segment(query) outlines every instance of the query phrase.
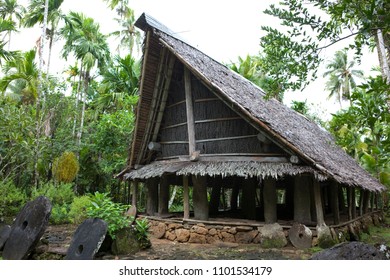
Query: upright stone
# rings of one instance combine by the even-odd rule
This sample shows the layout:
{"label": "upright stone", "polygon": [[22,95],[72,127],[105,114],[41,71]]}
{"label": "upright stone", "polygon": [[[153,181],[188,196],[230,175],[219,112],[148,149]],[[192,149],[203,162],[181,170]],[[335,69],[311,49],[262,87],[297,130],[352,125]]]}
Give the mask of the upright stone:
{"label": "upright stone", "polygon": [[295,222],[289,231],[289,238],[294,247],[301,249],[306,249],[311,247],[312,243],[312,232],[309,228],[302,224],[296,223]]}
{"label": "upright stone", "polygon": [[275,180],[272,178],[268,178],[264,179],[264,186],[263,190],[264,198],[264,213],[265,223],[270,224],[275,223],[277,220],[277,201],[276,184]]}
{"label": "upright stone", "polygon": [[107,231],[107,223],[101,219],[95,218],[89,218],[82,223],[77,229],[73,236],[71,243],[66,255],[65,259],[70,260],[93,260],[95,255],[98,251],[105,238]]}
{"label": "upright stone", "polygon": [[193,196],[194,214],[194,218],[198,220],[208,220],[209,216],[209,207],[207,195],[207,178],[204,176],[194,176],[193,174],[192,178],[193,184]]}
{"label": "upright stone", "polygon": [[300,223],[306,223],[311,222],[311,212],[310,205],[311,207],[310,194],[310,188],[312,184],[312,179],[308,176],[296,176],[294,183],[294,221]]}
{"label": "upright stone", "polygon": [[11,232],[11,226],[7,225],[5,225],[0,228],[0,251],[1,251],[9,237]]}
{"label": "upright stone", "polygon": [[15,221],[11,228],[11,231],[8,239],[4,246],[3,259],[12,260],[17,260],[26,259],[38,242],[44,233],[46,229],[49,219],[52,207],[48,197],[41,196],[27,203],[17,216]]}

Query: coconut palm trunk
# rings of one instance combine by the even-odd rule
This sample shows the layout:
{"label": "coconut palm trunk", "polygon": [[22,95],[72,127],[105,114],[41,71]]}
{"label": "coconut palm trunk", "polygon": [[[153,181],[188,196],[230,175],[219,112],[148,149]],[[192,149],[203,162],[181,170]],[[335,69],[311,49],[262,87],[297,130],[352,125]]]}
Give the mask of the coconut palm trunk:
{"label": "coconut palm trunk", "polygon": [[34,184],[36,188],[39,183],[38,161],[40,156],[40,139],[41,135],[40,131],[41,125],[41,120],[40,116],[41,106],[45,104],[41,103],[41,97],[43,97],[43,77],[42,73],[43,63],[43,52],[45,44],[46,30],[47,23],[48,13],[49,0],[45,0],[44,17],[42,29],[42,33],[40,42],[39,55],[38,84],[36,104],[36,143],[35,147],[34,170]]}

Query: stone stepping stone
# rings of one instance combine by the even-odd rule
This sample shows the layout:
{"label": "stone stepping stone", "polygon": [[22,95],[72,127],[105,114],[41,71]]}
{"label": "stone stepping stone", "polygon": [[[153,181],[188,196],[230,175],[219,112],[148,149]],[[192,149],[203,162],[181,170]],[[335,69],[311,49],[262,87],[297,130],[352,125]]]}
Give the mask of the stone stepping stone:
{"label": "stone stepping stone", "polygon": [[294,223],[290,230],[289,231],[289,238],[294,247],[298,248],[299,249],[306,249],[311,247],[312,243],[312,232],[309,228],[302,224],[298,223]]}
{"label": "stone stepping stone", "polygon": [[98,251],[105,238],[107,231],[108,226],[106,222],[100,219],[96,218],[89,218],[82,223],[77,229],[74,234],[69,248],[66,255],[65,259],[70,260],[93,260],[95,255]]}
{"label": "stone stepping stone", "polygon": [[27,203],[17,216],[13,225],[12,225],[9,237],[5,244],[2,256],[3,259],[12,260],[17,260],[26,259],[31,252],[35,247],[45,232],[51,212],[52,206],[50,201],[47,197],[41,196]]}
{"label": "stone stepping stone", "polygon": [[9,237],[11,232],[11,226],[7,225],[3,226],[2,226],[0,230],[0,251],[1,251]]}

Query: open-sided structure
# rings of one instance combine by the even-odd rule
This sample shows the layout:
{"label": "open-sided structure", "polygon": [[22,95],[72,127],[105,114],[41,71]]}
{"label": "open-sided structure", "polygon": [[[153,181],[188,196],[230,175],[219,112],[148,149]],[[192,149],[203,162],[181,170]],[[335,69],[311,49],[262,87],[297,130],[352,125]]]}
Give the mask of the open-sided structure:
{"label": "open-sided structure", "polygon": [[[357,162],[336,145],[330,134],[313,122],[274,99],[266,100],[264,92],[257,86],[177,37],[174,33],[151,17],[144,14],[137,21],[136,26],[145,32],[145,36],[139,101],[136,111],[136,124],[132,140],[127,169],[121,173],[122,178],[134,182],[134,191],[138,182],[143,182],[147,188],[147,215],[167,217],[168,211],[169,186],[180,186],[184,188],[183,203],[184,213],[179,218],[190,220],[210,221],[221,217],[268,224],[297,222],[308,225],[340,224],[377,209],[378,194],[384,190],[383,186],[359,166]],[[189,193],[192,189],[193,195],[189,202]]]}

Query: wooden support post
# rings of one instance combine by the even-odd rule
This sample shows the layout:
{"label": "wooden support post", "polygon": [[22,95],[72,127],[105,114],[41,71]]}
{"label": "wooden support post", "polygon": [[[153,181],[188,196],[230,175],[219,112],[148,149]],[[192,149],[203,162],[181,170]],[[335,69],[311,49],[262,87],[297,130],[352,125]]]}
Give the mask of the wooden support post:
{"label": "wooden support post", "polygon": [[256,178],[248,178],[244,180],[242,187],[242,207],[243,213],[246,219],[255,220],[256,218],[256,188],[257,182]]}
{"label": "wooden support post", "polygon": [[380,193],[375,193],[375,210],[379,210],[379,203]]}
{"label": "wooden support post", "polygon": [[277,201],[276,184],[275,179],[271,178],[265,178],[264,181],[263,193],[264,197],[264,215],[265,223],[269,224],[272,223],[276,223],[277,221]]}
{"label": "wooden support post", "polygon": [[194,214],[194,218],[197,220],[208,220],[209,216],[209,207],[207,195],[207,178],[204,176],[194,176],[193,174],[192,178],[193,186],[193,196]]}
{"label": "wooden support post", "polygon": [[339,184],[338,191],[339,210],[341,213],[345,213],[346,211],[346,206],[344,194],[344,188],[340,185]]}
{"label": "wooden support post", "polygon": [[334,224],[337,225],[340,223],[339,201],[339,185],[337,182],[333,181],[334,182],[331,182],[331,205],[333,217]]}
{"label": "wooden support post", "polygon": [[184,219],[189,219],[190,217],[190,213],[189,196],[189,189],[188,176],[183,176],[183,199]]}
{"label": "wooden support post", "polygon": [[362,189],[360,190],[359,205],[359,216],[362,216],[363,214],[363,210],[364,206],[363,208],[364,204],[363,206],[364,202],[364,190]]}
{"label": "wooden support post", "polygon": [[370,212],[373,212],[375,208],[374,204],[375,200],[375,197],[376,193],[372,192],[370,194]]}
{"label": "wooden support post", "polygon": [[238,202],[239,190],[239,186],[236,178],[233,178],[232,181],[232,192],[230,204],[231,206],[231,210],[237,210],[238,208]]}
{"label": "wooden support post", "polygon": [[217,214],[219,210],[220,201],[221,195],[221,189],[222,189],[221,185],[217,185],[219,186],[213,186],[212,188],[210,200],[209,207],[211,215],[212,214]]}
{"label": "wooden support post", "polygon": [[168,204],[169,206],[169,184],[168,177],[166,176],[162,176],[160,180],[159,192],[159,196],[158,211],[159,216],[162,216],[169,213]]}
{"label": "wooden support post", "polygon": [[347,190],[347,195],[348,211],[348,220],[354,219],[352,217],[352,207],[354,206],[353,204],[352,195],[352,191],[353,191],[352,187],[349,187],[348,185]]}
{"label": "wooden support post", "polygon": [[307,176],[296,176],[294,182],[294,221],[305,224],[306,223],[311,222],[310,199],[310,189],[312,182],[311,177]]}
{"label": "wooden support post", "polygon": [[321,190],[320,182],[319,182],[316,180],[314,180],[313,183],[314,199],[316,208],[317,226],[320,227],[324,226],[325,224],[323,209],[322,205]]}
{"label": "wooden support post", "polygon": [[139,182],[140,181],[137,180],[133,181],[132,186],[132,204],[131,202],[132,206],[133,206],[137,207],[137,203],[138,189]]}
{"label": "wooden support post", "polygon": [[185,93],[186,103],[187,125],[188,133],[189,153],[190,157],[195,151],[196,147],[195,130],[195,126],[193,110],[193,104],[191,86],[191,74],[189,70],[185,66],[184,71]]}
{"label": "wooden support post", "polygon": [[356,189],[354,187],[350,187],[353,189],[351,189],[352,195],[352,219],[355,219],[357,217],[356,206]]}
{"label": "wooden support post", "polygon": [[151,178],[146,180],[147,196],[147,200],[146,211],[147,215],[152,216],[154,216],[156,212],[157,214],[158,208],[158,182],[159,182],[158,178]]}
{"label": "wooden support post", "polygon": [[364,190],[363,195],[363,214],[365,214],[369,212],[369,208],[370,196],[370,192],[368,190]]}

